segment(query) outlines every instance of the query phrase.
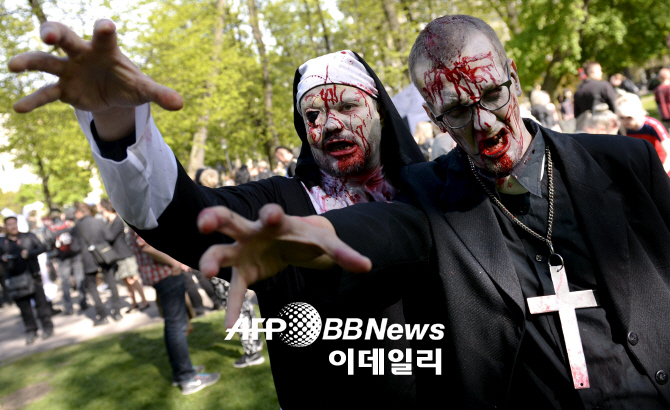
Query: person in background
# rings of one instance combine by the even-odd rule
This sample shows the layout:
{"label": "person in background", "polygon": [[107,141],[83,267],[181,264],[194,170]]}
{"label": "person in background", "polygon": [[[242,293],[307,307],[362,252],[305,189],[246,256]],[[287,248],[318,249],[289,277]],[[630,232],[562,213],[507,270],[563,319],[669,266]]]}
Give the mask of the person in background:
{"label": "person in background", "polygon": [[417,123],[414,131],[413,136],[423,155],[426,160],[430,160],[432,149],[432,145],[434,141],[433,137],[434,133],[432,125],[429,121],[421,121]]}
{"label": "person in background", "polygon": [[603,74],[601,65],[597,62],[588,62],[584,64],[584,70],[587,77],[580,85],[574,96],[574,113],[575,117],[579,117],[579,115],[588,110],[592,110],[595,105],[599,103],[606,103],[611,111],[616,112],[616,104],[617,94],[611,84],[602,80]]}
{"label": "person in background", "polygon": [[[11,302],[8,296],[8,293],[5,287],[5,275],[3,267],[0,262],[0,293],[1,291],[0,298],[0,312],[2,312],[4,308],[3,307],[4,304],[10,304]],[[0,225],[0,241],[5,238],[5,227]]]}
{"label": "person in background", "polygon": [[249,169],[246,165],[242,165],[241,167],[236,170],[234,175],[235,185],[238,186],[246,183],[251,182],[251,177]]}
{"label": "person in background", "polygon": [[80,244],[73,239],[72,232],[74,225],[73,221],[66,219],[64,214],[57,210],[53,210],[51,215],[52,221],[45,233],[45,241],[47,246],[51,248],[54,255],[52,261],[56,264],[59,278],[61,283],[61,289],[63,293],[64,315],[72,315],[74,312],[72,299],[70,291],[72,287],[72,275],[74,275],[75,283],[81,293],[83,293],[80,305],[81,310],[86,310],[85,294],[83,291],[83,284],[84,276]]}
{"label": "person in background", "polygon": [[107,311],[100,297],[97,287],[96,277],[99,270],[101,269],[105,280],[111,292],[111,296],[113,308],[111,312],[112,318],[117,321],[122,319],[120,312],[120,300],[114,276],[117,268],[117,264],[99,266],[96,261],[90,248],[94,244],[99,244],[106,243],[105,236],[105,224],[102,220],[92,217],[90,207],[84,203],[77,203],[75,210],[75,216],[77,223],[73,231],[73,236],[81,248],[81,253],[84,267],[86,288],[88,293],[92,296],[95,304],[97,316],[94,322],[94,326],[108,324]]}
{"label": "person in background", "polygon": [[[132,304],[125,312],[126,314],[136,309],[142,311],[148,308],[149,304],[146,299],[142,284],[139,279],[139,273],[135,255],[126,240],[125,225],[120,217],[119,218],[111,202],[107,199],[103,199],[100,203],[103,216],[109,221],[105,229],[105,238],[112,246],[119,258],[116,263],[118,268],[116,272],[116,279],[123,281],[127,288]],[[142,303],[138,305],[135,295],[136,291],[140,297]]]}
{"label": "person in background", "polygon": [[220,176],[219,172],[212,168],[202,168],[197,171],[194,181],[199,185],[206,186],[211,188],[215,188],[220,186]]}
{"label": "person in background", "polygon": [[642,105],[641,100],[634,94],[628,93],[617,99],[617,113],[625,130],[626,135],[646,140],[652,143],[661,161],[666,172],[670,172],[670,159],[668,155],[670,152],[670,138],[668,132],[660,121],[652,117],[648,116]]}
{"label": "person in background", "polygon": [[640,96],[639,92],[639,88],[629,79],[622,74],[618,73],[610,76],[609,81],[612,86],[618,91],[619,90],[630,93],[634,94],[639,97]]}
{"label": "person in background", "polygon": [[37,337],[38,326],[34,316],[31,301],[34,301],[43,332],[42,339],[50,338],[53,334],[53,324],[51,318],[51,308],[48,302],[42,286],[39,264],[36,257],[46,251],[46,246],[32,233],[20,233],[18,229],[17,216],[7,216],[4,221],[6,229],[6,235],[0,242],[0,258],[6,279],[29,273],[34,283],[34,293],[13,298],[20,310],[26,333],[26,346],[34,343]]}
{"label": "person in background", "polygon": [[270,170],[267,162],[265,161],[259,161],[258,164],[258,174],[255,179],[256,181],[269,178],[273,176],[274,175],[271,170]]}
{"label": "person in background", "polygon": [[431,160],[434,160],[443,155],[447,154],[456,147],[456,144],[452,137],[447,133],[439,132],[435,137],[433,143],[431,151]]}
{"label": "person in background", "polygon": [[658,78],[660,85],[654,90],[655,98],[661,119],[661,121],[667,130],[670,130],[670,69],[664,68],[659,71]]}
{"label": "person in background", "polygon": [[137,259],[142,280],[146,284],[155,288],[165,321],[164,332],[165,345],[172,370],[172,384],[181,388],[183,395],[189,395],[217,382],[220,377],[220,373],[204,373],[204,366],[192,366],[186,337],[187,325],[187,309],[185,299],[185,291],[184,278],[182,274],[182,264],[169,256],[155,249],[135,233],[131,231],[133,250]]}
{"label": "person in background", "polygon": [[619,118],[616,114],[609,110],[607,104],[598,104],[595,108],[593,114],[591,111],[587,111],[580,116],[578,132],[583,132],[593,134],[603,134],[616,135],[619,130],[620,124]]}
{"label": "person in background", "polygon": [[572,91],[568,89],[564,89],[562,94],[559,98],[560,108],[560,112],[563,120],[568,121],[575,118],[574,113],[574,107],[572,97]]}
{"label": "person in background", "polygon": [[555,107],[551,103],[551,99],[548,93],[538,89],[536,89],[531,92],[530,98],[531,102],[531,113],[540,123],[543,126],[550,129],[556,125],[555,114]]}
{"label": "person in background", "polygon": [[278,146],[275,150],[274,154],[275,158],[278,162],[282,163],[286,171],[285,176],[292,178],[295,174],[297,163],[292,152],[288,148],[284,146]]}

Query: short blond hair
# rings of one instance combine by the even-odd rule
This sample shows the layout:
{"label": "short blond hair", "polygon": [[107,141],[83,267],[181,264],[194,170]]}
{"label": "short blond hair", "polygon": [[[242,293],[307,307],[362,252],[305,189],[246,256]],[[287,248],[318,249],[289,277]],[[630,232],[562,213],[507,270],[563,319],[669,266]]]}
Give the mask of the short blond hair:
{"label": "short blond hair", "polygon": [[214,188],[219,185],[219,174],[215,169],[209,168],[202,171],[201,175],[199,180],[202,185],[207,187]]}
{"label": "short blond hair", "polygon": [[618,115],[626,117],[643,117],[647,115],[646,111],[643,107],[640,98],[634,94],[630,93],[621,94],[616,101],[617,111]]}

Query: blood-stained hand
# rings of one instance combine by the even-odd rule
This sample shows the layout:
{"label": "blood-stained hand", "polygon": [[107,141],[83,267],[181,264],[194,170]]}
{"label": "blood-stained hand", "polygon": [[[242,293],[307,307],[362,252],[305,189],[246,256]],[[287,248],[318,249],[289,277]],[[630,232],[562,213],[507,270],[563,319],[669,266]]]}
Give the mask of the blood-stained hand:
{"label": "blood-stained hand", "polygon": [[247,288],[251,284],[275,275],[289,265],[317,269],[325,269],[337,265],[351,272],[360,273],[368,272],[371,268],[371,261],[351,248],[339,239],[333,227],[328,220],[320,216],[298,217],[286,215],[280,206],[272,203],[261,208],[258,221],[250,221],[222,206],[209,208],[202,211],[198,218],[198,227],[202,233],[206,234],[218,231],[237,241],[231,244],[211,246],[200,259],[200,271],[210,278],[216,275],[222,267],[233,267],[226,320],[226,327],[231,328],[239,316]]}
{"label": "blood-stained hand", "polygon": [[[48,85],[23,98],[14,105],[14,110],[19,113],[26,113],[46,104],[59,100],[79,109],[92,112],[97,124],[100,116],[100,122],[109,122],[115,129],[115,121],[130,117],[130,120],[123,123],[134,124],[134,107],[153,101],[163,108],[169,110],[179,110],[183,104],[181,96],[175,91],[157,83],[140,71],[120,50],[117,43],[116,27],[111,20],[101,19],[95,23],[92,41],[85,41],[69,28],[57,22],[44,22],[40,28],[40,37],[46,44],[58,46],[66,53],[68,57],[58,57],[52,54],[43,52],[27,52],[14,57],[7,63],[11,72],[40,71],[59,76],[58,83]],[[116,139],[126,136],[122,134],[106,138],[99,128],[100,138],[108,140]]]}

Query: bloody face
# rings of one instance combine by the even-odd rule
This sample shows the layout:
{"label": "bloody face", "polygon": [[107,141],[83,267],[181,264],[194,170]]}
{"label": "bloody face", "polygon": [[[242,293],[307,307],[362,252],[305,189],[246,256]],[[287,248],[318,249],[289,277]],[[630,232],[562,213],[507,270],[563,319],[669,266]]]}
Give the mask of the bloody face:
{"label": "bloody face", "polygon": [[379,146],[380,147],[382,124],[376,101],[366,93],[352,86],[331,84],[313,88],[306,93],[299,104],[307,132],[307,137],[314,158],[321,169],[329,174],[337,177],[354,176],[378,168],[381,163]]}
{"label": "bloody face", "polygon": [[[478,104],[473,108],[472,121],[466,126],[456,129],[451,128],[442,123],[437,123],[443,132],[448,132],[457,143],[471,158],[477,167],[485,169],[501,177],[508,175],[521,158],[530,143],[531,137],[521,120],[517,93],[520,89],[514,62],[509,63],[509,76],[506,62],[501,60],[495,48],[484,34],[475,31],[465,34],[470,37],[457,55],[444,63],[438,58],[427,57],[414,68],[420,90],[426,101],[428,114],[435,121],[435,116],[460,106],[467,106],[477,103],[483,95],[493,91],[511,77],[510,96],[508,104],[494,111],[489,111]],[[468,109],[461,110],[469,115]]]}

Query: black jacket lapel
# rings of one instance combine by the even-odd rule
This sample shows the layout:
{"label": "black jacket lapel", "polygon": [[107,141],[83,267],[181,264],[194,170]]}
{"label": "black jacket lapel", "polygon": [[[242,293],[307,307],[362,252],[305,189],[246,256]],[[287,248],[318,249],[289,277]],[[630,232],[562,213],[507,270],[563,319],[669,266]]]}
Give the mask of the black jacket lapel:
{"label": "black jacket lapel", "polygon": [[505,242],[490,201],[462,160],[462,155],[459,149],[446,164],[446,181],[443,193],[440,200],[444,218],[472,254],[475,259],[498,287],[515,302],[522,317],[525,310],[525,302],[511,256]]}
{"label": "black jacket lapel", "polygon": [[571,138],[542,129],[543,133],[556,157],[555,166],[560,168],[564,176],[564,181],[575,207],[575,213],[584,230],[585,238],[595,260],[593,264],[599,268],[600,273],[597,279],[607,290],[606,294],[613,295],[608,302],[614,305],[622,325],[629,322],[629,300],[630,293],[625,288],[628,282],[623,280],[628,274],[630,261],[626,223],[621,194],[614,183],[598,164],[578,142]]}

